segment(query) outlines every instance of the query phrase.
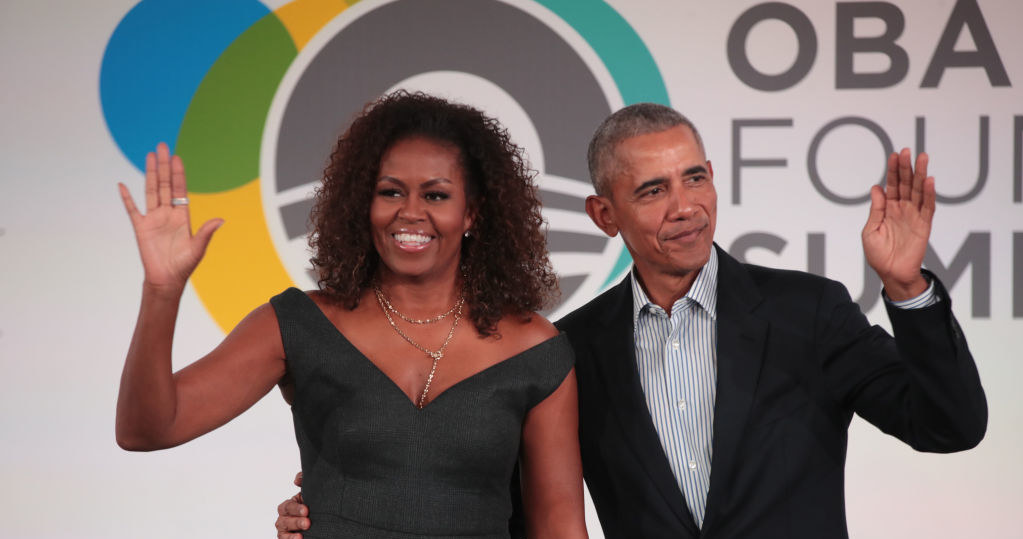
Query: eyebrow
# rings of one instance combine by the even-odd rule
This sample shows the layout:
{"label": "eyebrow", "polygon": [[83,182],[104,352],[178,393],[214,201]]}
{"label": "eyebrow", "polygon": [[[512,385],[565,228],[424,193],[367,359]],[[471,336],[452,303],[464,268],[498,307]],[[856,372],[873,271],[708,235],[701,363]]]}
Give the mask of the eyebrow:
{"label": "eyebrow", "polygon": [[668,182],[665,178],[656,178],[642,183],[635,190],[634,188],[633,194],[638,194],[645,190],[654,186],[662,185]]}
{"label": "eyebrow", "polygon": [[700,173],[706,174],[708,171],[704,165],[695,165],[685,170],[682,175],[684,176],[688,176]]}
{"label": "eyebrow", "polygon": [[[658,177],[642,183],[633,191],[633,194],[637,194],[651,187],[667,183],[667,179],[663,177]],[[689,176],[702,173],[704,174],[709,173],[704,165],[695,165],[684,170],[682,174],[684,176]]]}
{"label": "eyebrow", "polygon": [[454,183],[449,179],[445,177],[440,177],[438,178],[434,178],[427,181],[422,184],[423,187],[432,187],[438,184],[444,183],[449,184]]}
{"label": "eyebrow", "polygon": [[[443,177],[439,177],[428,180],[422,184],[423,187],[428,188],[441,183],[453,184],[453,183],[450,179]],[[385,175],[378,179],[378,183],[386,181],[397,184],[405,188],[406,184],[400,179]]]}

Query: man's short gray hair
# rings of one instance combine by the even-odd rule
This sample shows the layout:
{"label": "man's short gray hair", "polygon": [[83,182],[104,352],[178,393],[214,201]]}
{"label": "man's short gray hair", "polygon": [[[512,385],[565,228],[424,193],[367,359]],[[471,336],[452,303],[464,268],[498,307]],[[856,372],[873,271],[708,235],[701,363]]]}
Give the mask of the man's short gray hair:
{"label": "man's short gray hair", "polygon": [[610,196],[610,183],[614,175],[620,172],[620,165],[617,161],[615,153],[618,145],[626,139],[641,135],[663,131],[681,125],[688,126],[702,150],[703,144],[700,135],[693,123],[679,112],[669,107],[654,103],[637,103],[621,109],[612,114],[601,123],[594,134],[589,144],[587,155],[588,164],[591,181],[597,194],[603,196]]}

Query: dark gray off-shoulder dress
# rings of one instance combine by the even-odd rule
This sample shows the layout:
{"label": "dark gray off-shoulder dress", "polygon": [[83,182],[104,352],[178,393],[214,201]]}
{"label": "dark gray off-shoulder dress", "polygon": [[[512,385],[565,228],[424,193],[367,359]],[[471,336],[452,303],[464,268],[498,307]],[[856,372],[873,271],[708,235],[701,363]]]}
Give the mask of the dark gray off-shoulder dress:
{"label": "dark gray off-shoulder dress", "polygon": [[305,293],[292,288],[271,299],[280,327],[289,373],[296,387],[292,409],[303,473],[302,497],[310,509],[311,528],[302,535],[308,538],[412,539],[417,538],[508,539],[511,504],[509,485],[518,454],[522,424],[527,412],[559,387],[573,366],[573,353],[564,334],[548,340],[465,379],[436,396],[425,408],[419,410],[402,390],[344,337]]}

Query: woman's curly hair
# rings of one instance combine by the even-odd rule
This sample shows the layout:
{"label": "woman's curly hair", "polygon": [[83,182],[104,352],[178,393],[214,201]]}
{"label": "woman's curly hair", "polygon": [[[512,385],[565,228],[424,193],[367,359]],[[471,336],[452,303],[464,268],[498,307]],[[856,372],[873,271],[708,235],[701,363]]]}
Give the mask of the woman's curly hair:
{"label": "woman's curly hair", "polygon": [[497,321],[505,315],[527,316],[549,304],[557,289],[557,280],[548,258],[539,201],[533,181],[535,173],[529,169],[521,149],[510,141],[506,128],[477,109],[424,94],[396,91],[368,104],[335,145],[311,214],[313,229],[309,242],[315,255],[310,259],[319,276],[319,287],[351,310],[357,306],[360,298],[377,277],[380,261],[372,240],[369,213],[383,154],[398,140],[420,136],[457,146],[466,177],[468,205],[476,212],[469,237],[462,240],[461,261],[468,314],[481,336],[495,334]]}

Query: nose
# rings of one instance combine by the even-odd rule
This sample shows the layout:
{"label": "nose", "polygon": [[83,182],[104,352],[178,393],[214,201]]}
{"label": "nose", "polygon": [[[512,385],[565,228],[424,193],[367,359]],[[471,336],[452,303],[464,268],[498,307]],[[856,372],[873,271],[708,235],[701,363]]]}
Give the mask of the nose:
{"label": "nose", "polygon": [[668,220],[686,220],[692,218],[696,210],[691,198],[684,187],[676,187],[669,192]]}
{"label": "nose", "polygon": [[419,199],[419,197],[412,195],[405,198],[399,210],[398,217],[400,219],[407,222],[417,222],[423,220],[425,216],[423,201]]}

